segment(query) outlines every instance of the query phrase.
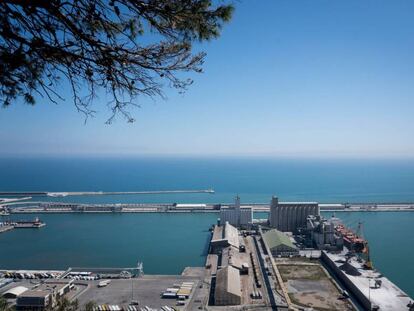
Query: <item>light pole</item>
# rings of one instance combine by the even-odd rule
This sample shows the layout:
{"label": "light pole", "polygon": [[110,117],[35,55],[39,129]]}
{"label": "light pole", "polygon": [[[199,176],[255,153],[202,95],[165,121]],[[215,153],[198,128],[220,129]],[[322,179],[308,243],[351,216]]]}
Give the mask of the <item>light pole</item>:
{"label": "light pole", "polygon": [[369,297],[370,311],[372,309],[371,306],[370,291],[370,284],[371,278],[368,278],[368,282],[369,280],[368,285],[368,289]]}
{"label": "light pole", "polygon": [[133,277],[131,277],[131,304],[134,300],[134,293],[133,292],[134,288],[133,281]]}

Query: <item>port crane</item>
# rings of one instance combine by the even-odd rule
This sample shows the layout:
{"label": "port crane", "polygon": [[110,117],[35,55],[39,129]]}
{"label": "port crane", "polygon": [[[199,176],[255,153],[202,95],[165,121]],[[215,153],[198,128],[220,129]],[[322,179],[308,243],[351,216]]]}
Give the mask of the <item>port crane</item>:
{"label": "port crane", "polygon": [[144,273],[143,266],[143,262],[139,262],[141,261],[137,262],[137,269],[136,267],[137,272],[137,276],[139,277],[143,275]]}

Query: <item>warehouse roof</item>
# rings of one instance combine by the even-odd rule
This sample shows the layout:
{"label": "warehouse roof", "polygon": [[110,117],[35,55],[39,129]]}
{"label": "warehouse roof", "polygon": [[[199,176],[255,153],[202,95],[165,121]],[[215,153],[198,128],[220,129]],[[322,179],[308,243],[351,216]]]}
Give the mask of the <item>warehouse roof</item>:
{"label": "warehouse roof", "polygon": [[28,290],[28,288],[22,286],[19,286],[12,288],[7,291],[1,295],[5,298],[15,298]]}
{"label": "warehouse roof", "polygon": [[215,226],[211,243],[213,245],[221,244],[230,245],[237,248],[239,247],[239,241],[238,230],[227,222],[222,226]]}
{"label": "warehouse roof", "polygon": [[228,223],[227,221],[224,226],[224,238],[229,241],[227,242],[231,245],[237,248],[239,247],[239,241],[238,232],[237,228],[236,228]]}
{"label": "warehouse roof", "polygon": [[275,229],[272,229],[263,234],[263,237],[269,249],[282,245],[293,248],[296,248],[288,236],[282,232]]}
{"label": "warehouse roof", "polygon": [[20,298],[25,297],[47,297],[52,292],[45,290],[29,290],[27,291],[26,291],[22,294],[18,297]]}
{"label": "warehouse roof", "polygon": [[234,248],[230,247],[229,247],[222,249],[222,256],[221,265],[222,267],[227,266],[229,265],[238,269],[242,269],[243,261],[241,260],[239,251]]}
{"label": "warehouse roof", "polygon": [[241,297],[241,293],[240,276],[239,271],[235,268],[231,266],[226,267],[221,269],[217,271],[216,280],[215,296],[222,295],[233,295]]}

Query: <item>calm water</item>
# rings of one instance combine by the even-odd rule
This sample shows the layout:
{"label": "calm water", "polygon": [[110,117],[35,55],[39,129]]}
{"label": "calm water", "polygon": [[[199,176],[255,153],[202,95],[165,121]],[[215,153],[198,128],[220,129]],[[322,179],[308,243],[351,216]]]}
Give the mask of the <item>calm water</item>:
{"label": "calm water", "polygon": [[315,200],[321,202],[334,202],[376,201],[389,202],[414,201],[414,161],[344,160],[281,160],[205,159],[76,159],[0,159],[0,189],[13,191],[130,191],[151,190],[202,189],[212,188],[217,192],[213,195],[204,194],[182,195],[145,195],[121,197],[69,197],[65,201],[114,202],[231,202],[236,194],[240,194],[242,202],[268,202],[273,194],[278,195],[283,200]]}
{"label": "calm water", "polygon": [[[2,267],[12,268],[57,269],[64,269],[68,267],[131,267],[136,266],[137,261],[144,261],[144,272],[151,274],[180,274],[185,266],[203,266],[207,250],[209,234],[208,229],[216,221],[217,215],[211,214],[202,215],[198,214],[149,214],[68,214],[60,215],[46,214],[39,215],[48,225],[40,229],[22,229],[0,234],[0,262]],[[27,219],[35,215],[21,215]],[[14,219],[20,219],[14,215]]]}
{"label": "calm water", "polygon": [[[168,195],[146,195],[122,197],[70,197],[63,200],[85,202],[230,202],[236,194],[240,195],[243,202],[267,202],[272,194],[276,194],[283,200],[316,200],[320,202],[346,202],[367,201],[398,202],[414,201],[414,162],[368,161],[240,160],[150,159],[0,159],[0,190],[21,191],[27,190],[70,191],[124,191],[215,188],[216,194]],[[63,215],[41,215],[48,225],[40,230],[16,230],[0,235],[0,266],[8,268],[65,268],[69,266],[133,266],[139,260],[143,261],[145,273],[179,274],[185,266],[199,266],[204,264],[209,226],[215,222],[217,214],[67,214]],[[414,269],[411,263],[414,258],[414,235],[411,227],[414,220],[414,213],[407,212],[393,213],[336,213],[349,225],[356,225],[359,220],[364,223],[364,232],[370,243],[375,266],[414,298]],[[27,218],[33,215],[20,216]]]}

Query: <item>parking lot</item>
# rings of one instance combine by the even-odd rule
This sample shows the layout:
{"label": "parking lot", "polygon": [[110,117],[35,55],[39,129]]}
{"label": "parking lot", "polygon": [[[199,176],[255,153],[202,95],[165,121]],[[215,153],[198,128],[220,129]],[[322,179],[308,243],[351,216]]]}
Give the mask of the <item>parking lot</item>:
{"label": "parking lot", "polygon": [[[88,281],[89,287],[81,294],[77,298],[81,307],[92,300],[99,305],[106,304],[124,306],[129,304],[133,301],[137,301],[140,307],[146,307],[160,309],[161,306],[177,306],[177,300],[173,298],[167,299],[162,297],[162,293],[168,288],[170,288],[177,284],[190,281],[194,283],[192,294],[198,287],[200,282],[198,278],[185,276],[151,276],[149,275],[138,278],[124,279],[113,279],[106,287],[98,287],[99,281]],[[194,296],[190,295],[189,299],[186,300],[186,305]],[[178,308],[183,310],[185,305]]]}

